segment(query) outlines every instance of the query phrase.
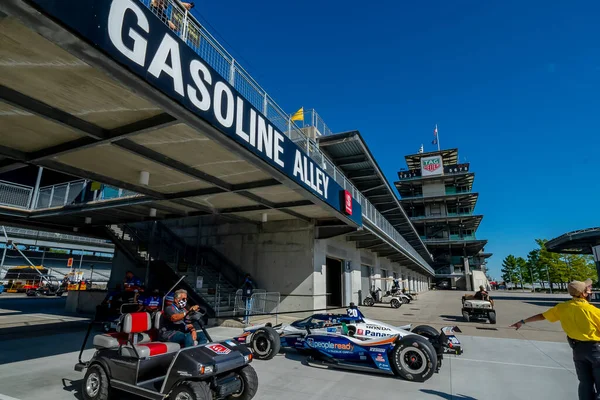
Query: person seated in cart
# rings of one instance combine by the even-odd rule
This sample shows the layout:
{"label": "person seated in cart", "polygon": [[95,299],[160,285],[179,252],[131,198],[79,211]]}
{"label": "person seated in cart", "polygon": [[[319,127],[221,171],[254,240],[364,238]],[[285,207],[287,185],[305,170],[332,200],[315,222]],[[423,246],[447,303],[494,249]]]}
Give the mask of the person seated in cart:
{"label": "person seated in cart", "polygon": [[479,291],[478,291],[473,295],[473,299],[477,300],[481,300],[490,301],[492,304],[493,307],[493,301],[490,297],[488,292],[486,291],[484,286],[482,285],[479,286]]}
{"label": "person seated in cart", "polygon": [[[207,339],[201,329],[200,323],[200,318],[196,318],[197,313],[201,309],[196,305],[187,309],[187,291],[180,289],[175,292],[173,302],[171,305],[165,307],[161,321],[161,325],[159,335],[159,340],[165,342],[174,342],[179,344],[182,348],[194,346],[200,344],[207,343]],[[189,315],[190,312],[196,312],[196,314]]]}

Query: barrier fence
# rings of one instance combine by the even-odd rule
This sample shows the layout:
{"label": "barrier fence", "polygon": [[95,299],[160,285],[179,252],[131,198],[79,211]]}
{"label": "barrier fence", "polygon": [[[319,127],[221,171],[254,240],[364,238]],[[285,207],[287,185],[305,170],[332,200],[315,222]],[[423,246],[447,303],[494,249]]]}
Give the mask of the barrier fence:
{"label": "barrier fence", "polygon": [[274,315],[275,321],[274,325],[278,323],[279,306],[280,304],[281,296],[279,292],[266,292],[265,290],[259,289],[253,290],[252,295],[248,298],[244,298],[241,288],[237,290],[235,297],[235,303],[233,313],[235,317],[243,317],[245,326],[253,324],[260,323],[260,320],[264,320],[264,322],[271,321]]}

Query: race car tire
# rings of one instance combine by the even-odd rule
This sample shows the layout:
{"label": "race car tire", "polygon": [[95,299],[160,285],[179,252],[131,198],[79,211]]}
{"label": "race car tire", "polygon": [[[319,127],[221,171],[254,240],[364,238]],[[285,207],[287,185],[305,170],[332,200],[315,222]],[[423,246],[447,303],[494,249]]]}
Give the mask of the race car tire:
{"label": "race car tire", "polygon": [[490,311],[488,315],[488,318],[490,322],[490,324],[496,324],[496,312],[494,311]]}
{"label": "race car tire", "polygon": [[238,372],[239,377],[241,378],[242,384],[242,388],[240,392],[229,396],[226,399],[249,400],[253,399],[258,389],[258,377],[256,372],[251,365],[247,365]]}
{"label": "race car tire", "polygon": [[430,326],[426,325],[420,325],[410,330],[412,331],[411,332],[419,335],[427,337],[428,339],[432,339],[437,340],[441,333],[434,328]]}
{"label": "race car tire", "polygon": [[470,316],[468,312],[464,311],[462,313],[463,317],[466,322],[470,322]]}
{"label": "race car tire", "polygon": [[433,376],[437,368],[438,362],[436,351],[427,339],[412,335],[404,337],[397,342],[390,356],[390,362],[393,369],[396,374],[407,380],[419,382],[424,382]]}
{"label": "race car tire", "polygon": [[173,391],[169,397],[170,400],[190,399],[195,400],[212,400],[213,398],[212,392],[209,386],[206,382],[196,381],[184,381],[184,382],[176,386]]}
{"label": "race car tire", "polygon": [[398,308],[403,304],[400,301],[400,300],[393,298],[390,302],[391,307],[394,308]]}
{"label": "race car tire", "polygon": [[372,306],[374,305],[374,301],[373,298],[369,297],[367,297],[363,300],[363,304],[366,306]]}
{"label": "race car tire", "polygon": [[410,299],[403,297],[401,299],[403,304],[408,304],[410,303]]}
{"label": "race car tire", "polygon": [[281,346],[281,340],[279,334],[271,327],[264,326],[251,335],[250,344],[255,358],[262,360],[269,360],[279,353]]}
{"label": "race car tire", "polygon": [[107,375],[103,367],[95,363],[88,368],[83,380],[82,387],[82,396],[84,400],[107,400],[109,396],[110,387]]}

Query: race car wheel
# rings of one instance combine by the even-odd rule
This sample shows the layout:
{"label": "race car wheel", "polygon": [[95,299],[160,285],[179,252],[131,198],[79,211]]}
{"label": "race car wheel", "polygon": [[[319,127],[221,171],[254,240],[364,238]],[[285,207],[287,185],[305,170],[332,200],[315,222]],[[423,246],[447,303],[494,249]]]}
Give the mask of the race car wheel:
{"label": "race car wheel", "polygon": [[402,304],[399,300],[394,298],[390,302],[391,307],[394,308],[399,308]]}
{"label": "race car wheel", "polygon": [[435,350],[431,344],[427,339],[412,335],[404,337],[398,341],[392,352],[390,359],[394,372],[403,378],[411,381],[422,382],[426,381],[435,373],[438,362]]}
{"label": "race car wheel", "polygon": [[463,317],[466,322],[470,322],[470,316],[468,312],[467,311],[463,311],[462,313]]}
{"label": "race car wheel", "polygon": [[488,315],[488,318],[490,322],[490,324],[496,324],[496,312],[494,311],[490,311]]}
{"label": "race car wheel", "polygon": [[428,339],[432,339],[437,340],[441,333],[434,328],[430,326],[426,325],[420,325],[410,330],[412,332],[419,335],[427,337]]}
{"label": "race car wheel", "polygon": [[210,388],[206,382],[190,381],[186,381],[175,387],[172,393],[169,397],[170,400],[212,400],[213,398],[212,392]]}
{"label": "race car wheel", "polygon": [[372,306],[374,305],[374,301],[373,298],[369,297],[368,297],[363,300],[363,304],[366,306]]}
{"label": "race car wheel", "polygon": [[109,382],[105,371],[101,366],[96,364],[89,367],[83,380],[82,396],[86,400],[107,400],[109,397]]}
{"label": "race car wheel", "polygon": [[251,337],[250,344],[255,357],[261,360],[267,360],[272,359],[275,355],[279,353],[281,345],[281,340],[279,335],[272,327],[264,327],[257,330]]}
{"label": "race car wheel", "polygon": [[258,377],[256,372],[252,366],[248,365],[241,369],[238,373],[241,380],[242,386],[241,390],[238,393],[230,395],[227,399],[232,399],[249,400],[253,399],[258,389]]}
{"label": "race car wheel", "polygon": [[408,298],[402,297],[402,299],[401,299],[403,304],[409,304],[410,302],[410,300]]}

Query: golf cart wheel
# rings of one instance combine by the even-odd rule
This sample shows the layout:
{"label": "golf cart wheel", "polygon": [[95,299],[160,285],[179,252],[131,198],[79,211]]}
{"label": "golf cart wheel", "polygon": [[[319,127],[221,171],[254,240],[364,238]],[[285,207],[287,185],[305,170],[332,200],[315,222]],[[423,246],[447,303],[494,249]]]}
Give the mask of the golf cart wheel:
{"label": "golf cart wheel", "polygon": [[206,382],[192,381],[186,381],[175,387],[172,393],[169,397],[170,400],[212,400],[213,398],[212,392],[210,388]]}
{"label": "golf cart wheel", "polygon": [[436,351],[427,339],[413,335],[408,335],[399,340],[392,351],[390,359],[393,370],[398,375],[407,380],[419,382],[424,382],[430,378],[436,372],[438,361]]}
{"label": "golf cart wheel", "polygon": [[468,312],[467,311],[463,311],[462,313],[463,317],[466,322],[470,322],[470,316]]}
{"label": "golf cart wheel", "polygon": [[89,367],[83,379],[82,395],[85,400],[107,400],[109,397],[109,382],[105,371],[100,365],[96,364]]}
{"label": "golf cart wheel", "polygon": [[238,372],[242,385],[240,392],[231,395],[227,398],[230,399],[249,400],[253,399],[258,389],[258,377],[256,372],[251,365],[247,365]]}
{"label": "golf cart wheel", "polygon": [[372,306],[374,305],[374,301],[373,298],[369,297],[368,297],[363,300],[363,304],[366,306]]}
{"label": "golf cart wheel", "polygon": [[488,317],[490,324],[496,324],[496,313],[495,311],[491,311],[488,313]]}
{"label": "golf cart wheel", "polygon": [[390,301],[391,308],[398,308],[403,304],[397,299],[395,298]]}
{"label": "golf cart wheel", "polygon": [[264,327],[257,330],[252,336],[250,342],[250,346],[253,352],[255,358],[262,360],[269,360],[279,353],[281,345],[281,340],[279,335],[272,327]]}

